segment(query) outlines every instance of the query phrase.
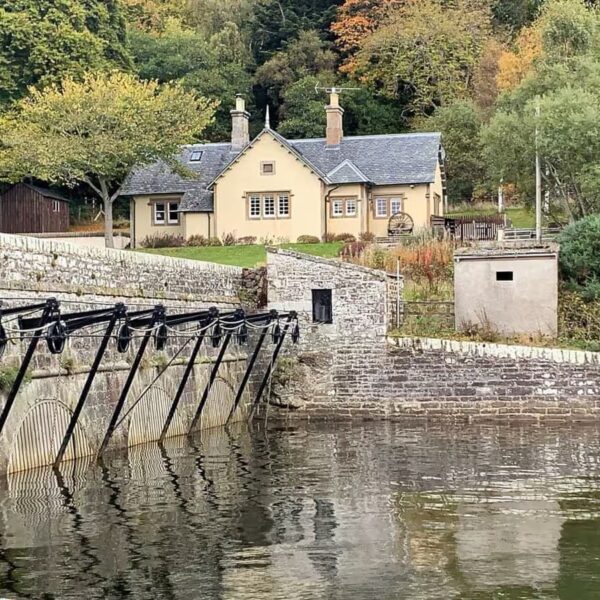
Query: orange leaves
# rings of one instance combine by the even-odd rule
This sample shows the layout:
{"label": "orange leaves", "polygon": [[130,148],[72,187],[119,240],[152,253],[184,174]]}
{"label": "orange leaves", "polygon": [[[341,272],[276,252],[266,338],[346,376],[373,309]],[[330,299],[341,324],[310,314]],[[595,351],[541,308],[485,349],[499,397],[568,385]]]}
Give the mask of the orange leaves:
{"label": "orange leaves", "polygon": [[532,26],[522,30],[517,39],[514,50],[508,50],[503,52],[499,59],[499,71],[497,77],[497,84],[500,91],[509,91],[515,89],[532,70],[536,59],[541,55],[543,50],[541,33],[538,27]]}

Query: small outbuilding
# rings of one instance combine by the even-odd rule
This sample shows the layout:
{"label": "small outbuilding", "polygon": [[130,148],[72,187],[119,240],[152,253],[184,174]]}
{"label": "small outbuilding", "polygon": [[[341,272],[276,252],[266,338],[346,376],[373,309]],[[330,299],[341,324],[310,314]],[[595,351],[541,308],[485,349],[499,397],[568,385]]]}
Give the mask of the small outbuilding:
{"label": "small outbuilding", "polygon": [[504,335],[530,334],[556,337],[558,327],[558,248],[557,244],[520,243],[512,245],[493,244],[456,250],[454,258],[455,316],[457,330],[464,330],[473,326],[488,328]]}
{"label": "small outbuilding", "polygon": [[69,200],[59,193],[50,189],[25,183],[20,183],[11,187],[0,195],[0,232],[13,234],[32,233],[66,232],[69,228],[70,210]]}

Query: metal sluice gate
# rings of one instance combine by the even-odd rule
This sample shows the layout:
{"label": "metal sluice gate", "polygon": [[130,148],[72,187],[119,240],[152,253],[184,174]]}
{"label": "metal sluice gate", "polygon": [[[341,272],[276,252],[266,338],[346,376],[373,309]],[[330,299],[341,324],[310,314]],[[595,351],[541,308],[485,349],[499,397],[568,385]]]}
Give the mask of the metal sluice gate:
{"label": "metal sluice gate", "polygon": [[[61,355],[70,336],[100,338],[100,342],[87,377],[73,411],[53,466],[58,467],[64,457],[95,379],[111,340],[115,341],[117,352],[121,354],[128,352],[134,339],[141,339],[115,406],[97,456],[104,454],[115,430],[127,416],[120,417],[150,341],[160,352],[166,348],[170,333],[175,337],[187,336],[188,340],[176,354],[176,357],[190,342],[194,344],[169,409],[159,440],[164,440],[175,415],[203,344],[219,349],[187,434],[191,434],[196,427],[218,375],[219,369],[232,339],[239,344],[249,344],[249,329],[257,330],[259,335],[236,393],[226,424],[231,420],[241,402],[267,337],[271,337],[274,349],[249,410],[248,419],[251,419],[268,385],[285,340],[288,336],[297,344],[300,335],[297,312],[280,313],[274,310],[265,313],[247,314],[242,308],[224,313],[213,307],[195,312],[170,314],[161,304],[144,310],[130,311],[124,303],[118,303],[111,307],[80,312],[62,312],[60,301],[51,297],[44,302],[11,308],[0,301],[0,359],[4,356],[7,344],[16,338],[29,341],[0,416],[0,436],[3,431],[39,343],[45,341],[50,354]],[[87,328],[102,326],[101,335],[86,333]],[[138,401],[166,371],[172,360],[146,389]],[[193,329],[177,330],[176,326],[197,326]],[[9,328],[8,322],[18,324],[16,329]]]}

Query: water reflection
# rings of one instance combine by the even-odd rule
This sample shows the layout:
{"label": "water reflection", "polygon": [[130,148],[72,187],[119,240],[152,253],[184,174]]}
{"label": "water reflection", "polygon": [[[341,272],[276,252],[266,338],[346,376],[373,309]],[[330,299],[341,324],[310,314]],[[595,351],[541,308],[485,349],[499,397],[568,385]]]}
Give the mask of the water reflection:
{"label": "water reflection", "polygon": [[409,427],[388,423],[363,425],[311,425],[258,427],[208,431],[192,441],[182,438],[135,448],[97,464],[83,461],[65,464],[60,472],[47,469],[11,476],[3,486],[0,520],[0,595],[9,598],[116,598],[182,600],[198,599],[346,599],[593,599],[600,598],[600,440],[596,427]]}

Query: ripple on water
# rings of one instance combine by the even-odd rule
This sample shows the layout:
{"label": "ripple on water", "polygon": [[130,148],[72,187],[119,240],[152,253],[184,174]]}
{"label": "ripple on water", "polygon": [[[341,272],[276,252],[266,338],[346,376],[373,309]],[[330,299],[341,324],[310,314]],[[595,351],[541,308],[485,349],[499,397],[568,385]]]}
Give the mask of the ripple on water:
{"label": "ripple on water", "polygon": [[212,599],[458,599],[532,598],[585,600],[600,597],[600,437],[595,426],[410,426],[375,422],[367,424],[305,424],[208,431],[189,443],[185,438],[134,448],[100,466],[84,461],[63,465],[61,477],[46,469],[11,476],[3,485],[0,519],[0,595],[10,598],[116,598],[181,600]]}

